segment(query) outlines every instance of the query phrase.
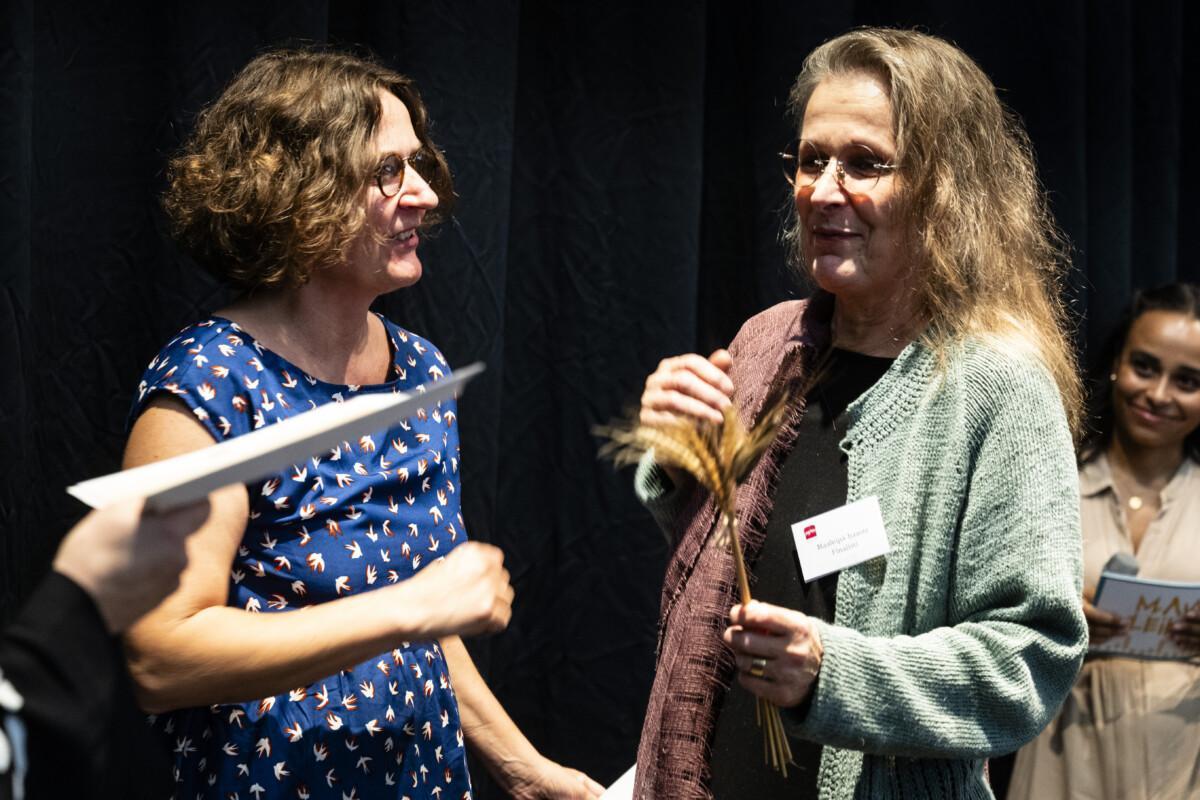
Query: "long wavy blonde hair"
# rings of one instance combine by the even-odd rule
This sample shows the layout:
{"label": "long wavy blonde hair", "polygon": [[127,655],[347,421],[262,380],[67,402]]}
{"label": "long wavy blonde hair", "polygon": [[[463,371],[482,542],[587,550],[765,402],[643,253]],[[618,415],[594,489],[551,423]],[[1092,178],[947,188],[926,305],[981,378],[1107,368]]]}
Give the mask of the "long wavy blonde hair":
{"label": "long wavy blonde hair", "polygon": [[[1004,348],[1031,351],[1042,361],[1057,383],[1072,431],[1078,438],[1082,424],[1083,394],[1061,287],[1069,266],[1068,248],[1048,209],[1045,194],[1039,182],[1028,137],[1018,119],[1000,101],[990,80],[966,54],[945,40],[910,30],[867,28],[850,32],[823,44],[808,56],[790,94],[789,110],[797,131],[801,130],[807,103],[818,84],[828,76],[861,73],[877,78],[888,91],[894,120],[901,198],[899,207],[908,235],[920,307],[930,322],[921,338],[944,362],[950,347],[968,335],[982,336]],[[785,236],[795,265],[804,265],[798,217],[793,219]]]}

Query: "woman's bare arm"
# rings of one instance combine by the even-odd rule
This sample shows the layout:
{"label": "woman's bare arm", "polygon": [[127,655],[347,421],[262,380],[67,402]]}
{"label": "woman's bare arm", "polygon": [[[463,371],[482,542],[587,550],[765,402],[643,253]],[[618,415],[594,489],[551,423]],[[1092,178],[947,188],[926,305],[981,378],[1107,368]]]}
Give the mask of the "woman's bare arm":
{"label": "woman's bare arm", "polygon": [[461,725],[468,744],[509,796],[518,800],[539,800],[543,798],[582,800],[599,797],[605,788],[581,772],[561,765],[542,756],[516,726],[477,670],[461,639],[457,636],[444,638],[441,643],[459,703]]}
{"label": "woman's bare arm", "polygon": [[[469,542],[407,581],[292,612],[255,614],[226,606],[230,568],[247,523],[248,497],[244,486],[234,486],[212,493],[209,521],[187,540],[188,563],[174,592],[126,633],[126,651],[142,705],[151,712],[213,703],[243,701],[277,694],[308,683],[392,648],[404,640],[427,640],[458,633],[472,634],[502,629],[510,618],[512,591],[499,549]],[[152,400],[133,428],[124,456],[127,469],[211,445],[211,437],[180,401],[162,397]]]}

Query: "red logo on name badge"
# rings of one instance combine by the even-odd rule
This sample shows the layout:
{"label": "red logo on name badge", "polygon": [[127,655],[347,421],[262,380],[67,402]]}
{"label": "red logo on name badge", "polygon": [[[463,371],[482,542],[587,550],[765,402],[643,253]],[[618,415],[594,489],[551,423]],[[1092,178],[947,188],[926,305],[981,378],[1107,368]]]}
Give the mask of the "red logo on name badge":
{"label": "red logo on name badge", "polygon": [[804,527],[804,536],[806,540],[814,538],[817,534],[815,525],[809,525]]}

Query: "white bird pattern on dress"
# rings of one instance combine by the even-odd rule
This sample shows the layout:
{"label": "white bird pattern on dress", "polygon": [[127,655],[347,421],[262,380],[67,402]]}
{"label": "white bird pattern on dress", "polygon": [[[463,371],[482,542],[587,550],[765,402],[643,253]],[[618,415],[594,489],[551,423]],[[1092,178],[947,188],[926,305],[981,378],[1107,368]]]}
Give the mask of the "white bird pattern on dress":
{"label": "white bird pattern on dress", "polygon": [[[307,686],[262,700],[161,714],[153,722],[175,749],[176,800],[240,797],[317,799],[471,797],[457,704],[437,642],[413,642]],[[442,401],[385,430],[365,432],[314,457],[265,477],[252,493],[250,520],[230,572],[228,605],[256,613],[287,613],[404,580],[466,540],[462,533],[458,480],[459,451],[455,401]],[[135,413],[158,391],[183,399],[217,441],[238,436],[326,403],[343,401],[359,393],[410,391],[421,381],[451,373],[440,353],[427,341],[384,320],[394,355],[391,380],[379,386],[337,386],[320,381],[262,346],[229,320],[216,317],[185,329],[155,357],[140,383]],[[383,543],[398,533],[404,538],[399,548]],[[398,548],[403,559],[390,558]]]}

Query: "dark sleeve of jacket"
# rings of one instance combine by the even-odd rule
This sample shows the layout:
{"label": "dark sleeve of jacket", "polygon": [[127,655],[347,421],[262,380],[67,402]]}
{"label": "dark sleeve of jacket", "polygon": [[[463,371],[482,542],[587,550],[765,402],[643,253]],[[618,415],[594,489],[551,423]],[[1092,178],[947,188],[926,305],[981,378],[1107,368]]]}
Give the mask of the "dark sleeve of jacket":
{"label": "dark sleeve of jacket", "polygon": [[[14,621],[0,636],[0,670],[24,700],[19,716],[26,732],[28,772],[24,779],[26,799],[66,797],[167,797],[170,793],[169,769],[164,749],[136,706],[118,638],[109,635],[97,608],[87,593],[63,575],[52,572],[42,581]],[[11,776],[5,776],[0,796],[10,788]]]}

